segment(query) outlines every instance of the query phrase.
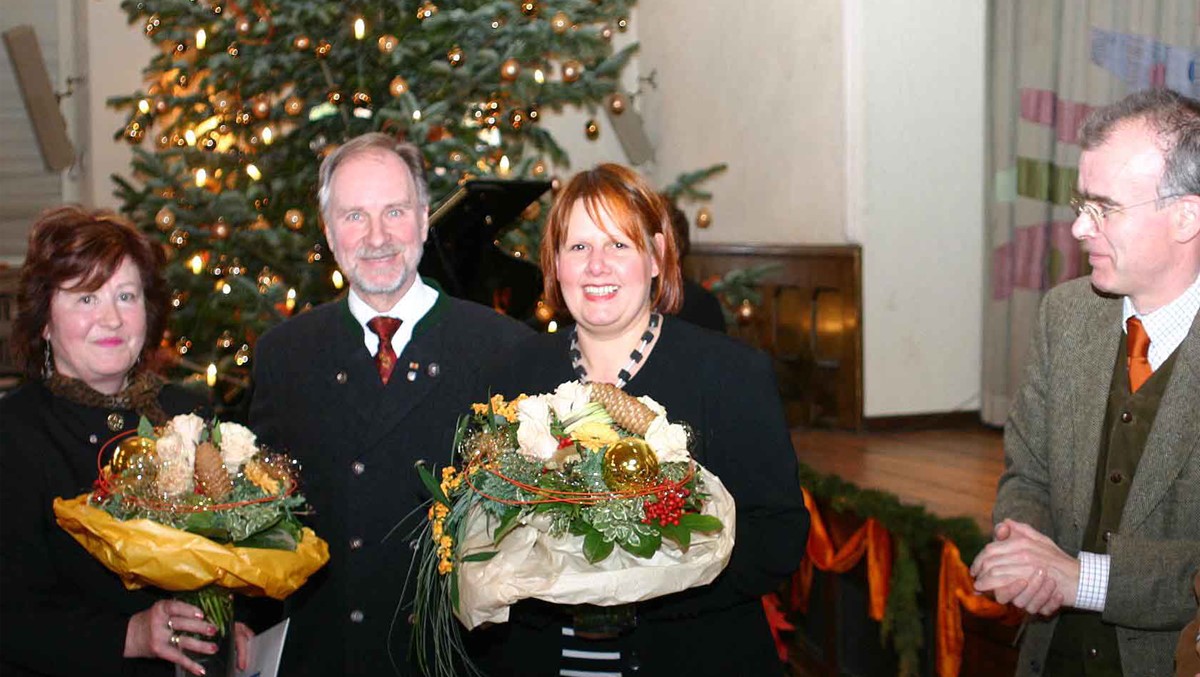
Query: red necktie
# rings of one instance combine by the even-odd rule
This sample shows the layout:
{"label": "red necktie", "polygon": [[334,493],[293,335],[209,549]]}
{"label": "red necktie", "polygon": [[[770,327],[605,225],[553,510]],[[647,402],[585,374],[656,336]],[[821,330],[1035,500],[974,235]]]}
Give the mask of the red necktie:
{"label": "red necktie", "polygon": [[1148,360],[1148,354],[1150,339],[1146,332],[1141,321],[1135,317],[1130,317],[1127,322],[1127,348],[1129,379],[1132,392],[1136,392],[1151,375],[1153,371]]}
{"label": "red necktie", "polygon": [[400,319],[384,316],[376,316],[366,324],[380,338],[380,346],[375,356],[375,360],[382,382],[387,385],[397,360],[397,356],[392,345],[392,338],[402,323]]}

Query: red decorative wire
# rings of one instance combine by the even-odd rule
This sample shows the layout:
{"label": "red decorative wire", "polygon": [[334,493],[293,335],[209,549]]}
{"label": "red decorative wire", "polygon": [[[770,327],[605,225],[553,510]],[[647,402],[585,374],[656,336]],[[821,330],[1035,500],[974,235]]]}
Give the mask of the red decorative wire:
{"label": "red decorative wire", "polygon": [[[234,502],[197,505],[187,505],[126,494],[122,494],[122,499],[136,506],[151,510],[179,513],[192,513],[222,511],[245,506],[274,502],[290,496],[296,491],[296,481],[287,481],[285,491],[281,494]],[[105,471],[103,457],[114,444],[123,438],[137,434],[137,430],[131,430],[119,434],[108,440],[100,449],[97,456],[98,477],[94,484],[93,496],[102,500],[113,494],[114,485],[109,481],[110,474]]]}

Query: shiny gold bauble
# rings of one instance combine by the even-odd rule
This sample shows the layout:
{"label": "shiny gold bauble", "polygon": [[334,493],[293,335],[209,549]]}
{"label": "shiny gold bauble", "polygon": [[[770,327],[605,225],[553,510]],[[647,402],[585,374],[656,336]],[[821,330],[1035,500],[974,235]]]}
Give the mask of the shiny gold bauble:
{"label": "shiny gold bauble", "polygon": [[601,29],[600,34],[601,38],[606,41],[611,41],[613,34],[613,30],[611,26],[606,25]]}
{"label": "shiny gold bauble", "polygon": [[260,214],[255,219],[250,225],[250,229],[254,231],[261,231],[270,229],[270,224],[265,217]]}
{"label": "shiny gold bauble", "polygon": [[309,37],[303,35],[299,35],[293,41],[293,46],[296,50],[305,51],[309,49],[311,45],[311,41]]}
{"label": "shiny gold bauble", "polygon": [[170,304],[172,308],[178,309],[187,301],[190,295],[189,292],[181,290],[174,290],[170,298]]}
{"label": "shiny gold bauble", "polygon": [[626,17],[620,17],[617,22],[617,28],[620,32],[624,33],[628,29],[629,23],[629,19]]}
{"label": "shiny gold bauble", "polygon": [[696,224],[698,228],[705,229],[712,225],[713,217],[710,209],[706,206],[699,208],[696,217]]}
{"label": "shiny gold bauble", "polygon": [[317,45],[315,49],[316,56],[322,58],[328,55],[332,49],[332,45],[327,41],[321,40]]}
{"label": "shiny gold bauble", "polygon": [[293,230],[298,230],[303,227],[304,221],[304,215],[302,211],[298,209],[288,209],[284,217],[284,222],[287,227]]}
{"label": "shiny gold bauble", "polygon": [[161,230],[165,231],[173,227],[176,221],[175,213],[169,207],[163,207],[155,214],[155,225]]}
{"label": "shiny gold bauble", "polygon": [[527,109],[527,120],[532,123],[538,122],[540,118],[540,110],[536,107],[532,106]]}
{"label": "shiny gold bauble", "polygon": [[341,92],[335,90],[328,93],[326,98],[329,103],[335,105],[342,104],[344,97]]}
{"label": "shiny gold bauble", "polygon": [[229,92],[225,91],[221,91],[214,95],[211,101],[214,111],[221,114],[227,113],[231,109],[237,105],[237,98]]}
{"label": "shiny gold bauble", "polygon": [[526,0],[520,3],[520,7],[521,11],[525,16],[530,17],[536,16],[539,8],[538,3],[532,0]]}
{"label": "shiny gold bauble", "polygon": [[390,34],[384,34],[377,39],[377,46],[380,52],[386,54],[392,53],[398,45],[399,41],[397,36]]}
{"label": "shiny gold bauble", "polygon": [[520,73],[521,68],[518,60],[514,58],[510,58],[502,61],[499,71],[500,79],[506,82],[512,82],[516,80]]}
{"label": "shiny gold bauble", "polygon": [[456,45],[447,53],[447,60],[452,68],[460,68],[465,62],[465,52],[460,46]]}
{"label": "shiny gold bauble", "polygon": [[138,436],[132,436],[123,439],[118,443],[108,466],[114,474],[120,474],[130,470],[140,471],[146,468],[154,467],[157,456],[155,440]]}
{"label": "shiny gold bauble", "polygon": [[594,141],[599,137],[600,131],[598,124],[595,119],[589,119],[585,125],[585,133],[588,139]]}
{"label": "shiny gold bauble", "polygon": [[621,491],[633,491],[647,488],[655,484],[660,473],[659,463],[654,452],[645,441],[637,438],[625,438],[610,446],[603,455],[602,476],[606,485],[612,490]]}
{"label": "shiny gold bauble", "polygon": [[303,110],[303,100],[298,97],[294,96],[288,98],[285,102],[284,109],[287,114],[291,116],[299,115]]}
{"label": "shiny gold bauble", "polygon": [[531,221],[535,221],[541,215],[542,209],[542,204],[536,201],[531,203],[522,211],[521,216],[524,220]]}
{"label": "shiny gold bauble", "polygon": [[515,130],[521,129],[526,120],[526,116],[524,112],[516,108],[515,110],[511,111],[509,117],[510,126]]}
{"label": "shiny gold bauble", "polygon": [[255,117],[260,119],[264,119],[270,114],[271,106],[269,99],[265,96],[256,97],[252,102],[250,110]]}
{"label": "shiny gold bauble", "polygon": [[148,18],[143,30],[147,36],[152,36],[157,31],[161,24],[161,20],[158,14],[154,14]]}
{"label": "shiny gold bauble", "polygon": [[438,11],[438,7],[431,2],[425,2],[417,9],[416,18],[421,21],[428,19],[435,15]]}
{"label": "shiny gold bauble", "polygon": [[370,95],[366,92],[358,91],[353,94],[351,100],[353,105],[357,107],[370,107],[372,102]]}
{"label": "shiny gold bauble", "polygon": [[225,221],[220,220],[212,226],[212,237],[216,239],[226,239],[230,233],[230,227]]}
{"label": "shiny gold bauble", "polygon": [[572,83],[577,81],[583,73],[584,67],[582,63],[577,60],[571,59],[562,63],[562,80],[567,83]]}
{"label": "shiny gold bauble", "polygon": [[185,231],[181,229],[175,229],[170,235],[168,239],[169,243],[177,249],[182,249],[187,245],[189,238],[189,234]]}
{"label": "shiny gold bauble", "polygon": [[249,18],[245,17],[240,17],[235,23],[235,28],[236,32],[242,35],[246,35],[250,33],[253,27],[253,24]]}
{"label": "shiny gold bauble", "polygon": [[240,57],[240,51],[238,46],[236,42],[232,42],[227,48],[227,53],[232,57]]}
{"label": "shiny gold bauble", "polygon": [[615,115],[620,115],[624,113],[628,106],[628,100],[624,94],[618,92],[610,95],[608,102],[608,107],[610,112]]}
{"label": "shiny gold bauble", "polygon": [[397,97],[401,96],[410,90],[406,79],[398,75],[397,77],[393,78],[389,84],[389,92],[392,96]]}
{"label": "shiny gold bauble", "polygon": [[221,350],[227,350],[232,348],[234,343],[234,336],[230,330],[226,329],[219,336],[216,342],[216,347]]}
{"label": "shiny gold bauble", "polygon": [[554,33],[559,34],[563,34],[570,28],[571,24],[569,17],[565,13],[560,11],[553,15],[549,22]]}
{"label": "shiny gold bauble", "polygon": [[532,174],[536,177],[540,177],[544,176],[547,170],[546,164],[542,160],[537,160],[532,167]]}

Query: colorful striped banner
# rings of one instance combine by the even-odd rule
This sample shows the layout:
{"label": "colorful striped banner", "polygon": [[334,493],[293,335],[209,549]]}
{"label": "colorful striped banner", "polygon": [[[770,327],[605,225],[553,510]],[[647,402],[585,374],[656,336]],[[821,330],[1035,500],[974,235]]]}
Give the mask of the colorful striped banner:
{"label": "colorful striped banner", "polygon": [[1031,88],[1021,88],[1020,93],[1020,115],[1023,120],[1037,124],[1055,128],[1057,138],[1061,143],[1078,144],[1078,134],[1084,120],[1091,111],[1091,107],[1084,103],[1064,100],[1060,99],[1054,91]]}
{"label": "colorful striped banner", "polygon": [[1011,242],[996,248],[993,253],[992,298],[998,302],[1010,297],[1015,289],[1044,290],[1088,272],[1080,245],[1071,234],[1072,221],[1059,221],[1050,223],[1019,227],[1015,229]]}
{"label": "colorful striped banner", "polygon": [[1079,170],[1075,167],[1062,167],[1048,161],[1022,157],[1018,157],[1016,162],[1017,176],[1017,194],[1023,197],[1064,206],[1069,204],[1070,199],[1074,193]]}

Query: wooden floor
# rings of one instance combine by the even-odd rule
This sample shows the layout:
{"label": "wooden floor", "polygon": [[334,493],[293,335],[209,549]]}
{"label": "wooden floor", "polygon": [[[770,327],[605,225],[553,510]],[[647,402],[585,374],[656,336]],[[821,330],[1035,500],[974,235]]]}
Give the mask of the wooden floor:
{"label": "wooden floor", "polygon": [[835,474],[859,487],[881,490],[897,495],[903,503],[920,505],[939,517],[971,517],[986,532],[990,531],[990,517],[998,479],[1004,467],[1001,431],[980,427],[904,432],[851,433],[823,430],[797,430],[793,432],[793,442],[799,459],[821,474]]}

